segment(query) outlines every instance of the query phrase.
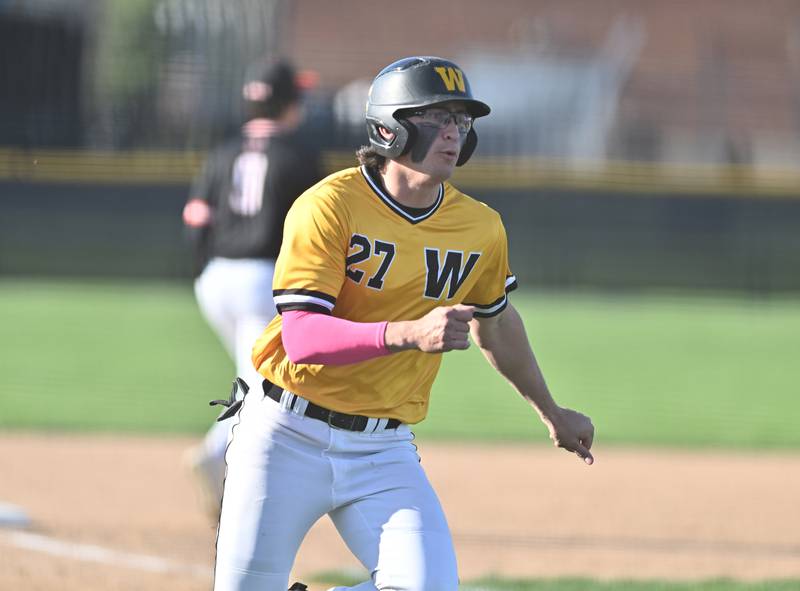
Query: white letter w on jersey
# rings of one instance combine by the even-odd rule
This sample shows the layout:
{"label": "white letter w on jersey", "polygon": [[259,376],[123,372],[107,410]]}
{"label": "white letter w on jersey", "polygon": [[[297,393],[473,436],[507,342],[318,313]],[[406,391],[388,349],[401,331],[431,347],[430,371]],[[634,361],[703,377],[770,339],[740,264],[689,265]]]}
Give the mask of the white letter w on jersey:
{"label": "white letter w on jersey", "polygon": [[476,252],[470,253],[465,264],[463,260],[464,252],[447,250],[442,264],[440,250],[425,247],[425,256],[427,272],[425,291],[425,298],[440,299],[444,293],[445,287],[449,284],[447,299],[453,298],[460,287],[473,269],[482,253]]}

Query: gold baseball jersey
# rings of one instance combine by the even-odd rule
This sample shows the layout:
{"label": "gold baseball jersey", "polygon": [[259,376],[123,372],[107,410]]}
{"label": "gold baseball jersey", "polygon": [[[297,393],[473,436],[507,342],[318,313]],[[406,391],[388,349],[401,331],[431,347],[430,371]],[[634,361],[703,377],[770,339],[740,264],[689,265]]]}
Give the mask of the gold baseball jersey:
{"label": "gold baseball jersey", "polygon": [[[488,317],[500,313],[507,304],[507,292],[516,287],[516,280],[509,270],[506,232],[498,213],[446,183],[440,186],[437,200],[430,209],[412,212],[400,206],[383,188],[382,183],[364,167],[341,170],[312,187],[295,201],[286,219],[282,246],[276,265],[272,292],[278,311],[299,310],[320,312],[357,322],[416,320],[436,307],[463,303],[476,307],[475,317]],[[441,355],[408,350],[348,365],[295,364],[288,359],[281,340],[281,314],[275,317],[253,347],[253,362],[261,374],[273,383],[334,411],[384,418],[395,418],[407,423],[420,422],[427,413],[430,391],[441,362]]]}

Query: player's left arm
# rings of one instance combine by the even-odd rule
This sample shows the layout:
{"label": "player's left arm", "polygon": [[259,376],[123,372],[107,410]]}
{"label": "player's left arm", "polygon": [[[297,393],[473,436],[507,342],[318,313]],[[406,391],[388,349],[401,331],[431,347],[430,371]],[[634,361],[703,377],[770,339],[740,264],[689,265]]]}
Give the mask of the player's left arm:
{"label": "player's left arm", "polygon": [[558,406],[550,393],[529,342],[522,319],[514,307],[509,303],[500,314],[489,317],[475,317],[470,324],[470,332],[473,340],[493,367],[533,406],[546,426],[555,445],[575,453],[588,464],[594,463],[591,449],[594,433],[593,424],[588,417],[576,411]]}

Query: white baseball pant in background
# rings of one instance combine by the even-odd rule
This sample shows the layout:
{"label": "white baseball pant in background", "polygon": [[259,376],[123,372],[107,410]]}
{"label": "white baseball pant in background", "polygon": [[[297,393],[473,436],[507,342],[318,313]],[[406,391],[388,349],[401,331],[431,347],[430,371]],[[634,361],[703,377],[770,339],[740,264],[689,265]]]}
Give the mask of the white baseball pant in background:
{"label": "white baseball pant in background", "polygon": [[[259,384],[262,379],[253,366],[251,359],[252,346],[277,312],[271,291],[274,272],[274,261],[263,259],[236,259],[212,258],[195,282],[195,294],[201,311],[206,320],[216,333],[235,364],[236,374],[250,384]],[[221,481],[224,470],[224,454],[233,420],[213,424],[204,439],[205,456],[215,465]]]}

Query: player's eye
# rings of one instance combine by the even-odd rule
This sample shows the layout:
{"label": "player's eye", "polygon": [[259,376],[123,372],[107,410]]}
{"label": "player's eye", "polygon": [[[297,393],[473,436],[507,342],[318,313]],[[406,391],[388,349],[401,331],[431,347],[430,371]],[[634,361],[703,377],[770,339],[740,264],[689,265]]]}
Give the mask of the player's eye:
{"label": "player's eye", "polygon": [[472,116],[467,113],[461,112],[452,112],[442,109],[427,109],[419,111],[413,113],[413,115],[420,117],[423,123],[441,128],[446,127],[452,119],[460,133],[467,133],[471,129],[473,121]]}

